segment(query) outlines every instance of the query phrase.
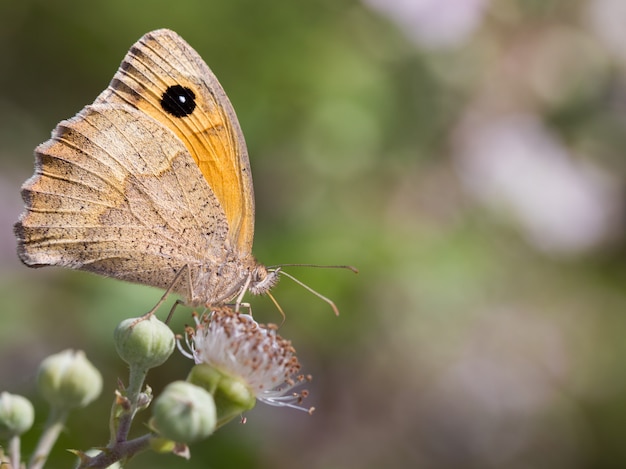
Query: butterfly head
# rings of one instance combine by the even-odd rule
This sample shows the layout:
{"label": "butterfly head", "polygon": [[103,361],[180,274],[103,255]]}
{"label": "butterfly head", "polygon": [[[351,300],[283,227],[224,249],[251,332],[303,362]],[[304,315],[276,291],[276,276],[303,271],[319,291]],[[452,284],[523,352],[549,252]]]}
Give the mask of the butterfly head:
{"label": "butterfly head", "polygon": [[278,283],[280,268],[269,269],[263,265],[255,266],[250,275],[250,283],[248,289],[252,294],[258,295],[266,293]]}

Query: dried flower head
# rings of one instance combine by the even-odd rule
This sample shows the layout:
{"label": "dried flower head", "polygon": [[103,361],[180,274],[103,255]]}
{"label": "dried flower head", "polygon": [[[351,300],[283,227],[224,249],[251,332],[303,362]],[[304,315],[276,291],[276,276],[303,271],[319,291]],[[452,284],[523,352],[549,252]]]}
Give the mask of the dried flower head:
{"label": "dried flower head", "polygon": [[179,340],[179,348],[184,355],[194,360],[197,365],[209,365],[223,373],[238,379],[242,382],[257,400],[270,405],[290,407],[312,412],[314,408],[306,408],[301,405],[303,399],[308,395],[308,391],[295,391],[296,387],[312,377],[300,374],[300,365],[290,341],[284,339],[277,334],[275,325],[265,325],[257,323],[250,315],[236,313],[229,309],[221,309],[201,316],[193,316],[197,327],[187,329],[185,339],[187,350],[182,347]]}

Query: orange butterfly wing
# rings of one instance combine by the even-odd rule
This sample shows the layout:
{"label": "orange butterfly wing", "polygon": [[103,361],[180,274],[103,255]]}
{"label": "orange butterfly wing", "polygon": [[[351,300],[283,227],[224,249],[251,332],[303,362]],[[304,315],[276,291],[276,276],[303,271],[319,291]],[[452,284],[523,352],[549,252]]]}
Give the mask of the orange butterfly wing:
{"label": "orange butterfly wing", "polygon": [[[234,110],[218,80],[198,54],[174,31],[160,29],[146,34],[131,47],[109,86],[96,100],[93,104],[106,104],[125,103],[137,108],[172,130],[187,148],[219,202],[225,214],[229,228],[228,240],[242,259],[251,255],[254,232],[254,202],[252,178],[244,138]],[[187,116],[185,106],[194,103],[195,109]]]}

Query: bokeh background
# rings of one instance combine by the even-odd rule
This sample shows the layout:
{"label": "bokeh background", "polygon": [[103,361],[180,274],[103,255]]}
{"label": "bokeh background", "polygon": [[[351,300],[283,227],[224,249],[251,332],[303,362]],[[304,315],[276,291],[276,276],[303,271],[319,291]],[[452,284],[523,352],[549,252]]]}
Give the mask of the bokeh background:
{"label": "bokeh background", "polygon": [[[192,446],[188,464],[172,456],[140,455],[129,467],[358,469],[363,468],[626,468],[626,260],[624,223],[626,212],[626,3],[622,0],[270,0],[88,1],[0,0],[0,388],[29,396],[38,408],[36,428],[25,437],[24,450],[31,451],[46,411],[33,389],[40,359],[66,348],[82,348],[105,375],[105,394],[85,411],[72,414],[49,467],[70,467],[72,458],[63,448],[87,448],[107,442],[107,419],[116,378],[126,379],[126,368],[115,355],[111,332],[120,319],[145,313],[161,295],[158,290],[55,268],[29,270],[17,261],[12,226],[21,211],[20,184],[32,174],[33,148],[46,139],[58,121],[73,115],[105,88],[130,45],[149,30],[167,26],[181,34],[213,68],[236,108],[249,147],[257,200],[255,253],[263,263],[355,264],[358,276],[346,271],[293,268],[288,271],[337,302],[342,314],[336,318],[326,304],[285,278],[273,292],[288,315],[280,333],[293,341],[305,370],[314,375],[309,403],[317,408],[316,414],[257,406],[242,425],[234,421],[206,441]],[[177,355],[147,379],[157,393],[166,383],[184,376],[190,364]],[[282,321],[268,298],[251,298],[254,314],[263,321]],[[181,330],[190,310],[178,314],[173,327]]]}

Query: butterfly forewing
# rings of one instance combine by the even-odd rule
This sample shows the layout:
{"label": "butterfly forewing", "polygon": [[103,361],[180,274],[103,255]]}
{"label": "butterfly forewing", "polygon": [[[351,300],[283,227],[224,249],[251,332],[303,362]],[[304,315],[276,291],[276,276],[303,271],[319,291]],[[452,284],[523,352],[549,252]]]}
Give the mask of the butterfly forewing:
{"label": "butterfly forewing", "polygon": [[[243,136],[232,106],[215,76],[196,52],[177,34],[168,30],[159,30],[147,34],[131,47],[109,87],[97,98],[96,103],[123,103],[141,110],[173,131],[186,146],[218,200],[226,216],[229,227],[229,240],[243,258],[251,254],[254,229],[254,203],[252,183],[248,157]],[[163,103],[169,92],[174,105],[173,109]],[[185,106],[193,102],[193,107],[188,114]],[[177,95],[175,90],[186,90]],[[185,100],[177,104],[176,99]],[[181,112],[176,112],[176,104]]]}

